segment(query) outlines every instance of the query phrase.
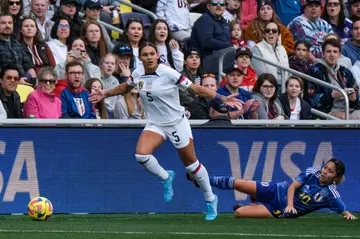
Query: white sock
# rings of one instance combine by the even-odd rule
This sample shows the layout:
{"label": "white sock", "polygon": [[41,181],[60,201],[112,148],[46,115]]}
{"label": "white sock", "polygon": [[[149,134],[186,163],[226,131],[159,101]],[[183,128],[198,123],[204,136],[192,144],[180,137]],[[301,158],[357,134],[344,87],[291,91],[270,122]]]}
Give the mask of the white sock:
{"label": "white sock", "polygon": [[192,174],[193,174],[195,179],[199,185],[202,190],[204,194],[205,201],[209,202],[214,200],[215,198],[214,194],[213,194],[207,170],[206,169],[202,164],[200,164],[198,160],[196,162],[186,167],[187,171]]}
{"label": "white sock", "polygon": [[148,171],[154,175],[158,176],[159,177],[163,180],[166,180],[169,176],[168,172],[162,167],[161,167],[156,158],[152,155],[143,155],[135,154],[135,156],[138,162]]}

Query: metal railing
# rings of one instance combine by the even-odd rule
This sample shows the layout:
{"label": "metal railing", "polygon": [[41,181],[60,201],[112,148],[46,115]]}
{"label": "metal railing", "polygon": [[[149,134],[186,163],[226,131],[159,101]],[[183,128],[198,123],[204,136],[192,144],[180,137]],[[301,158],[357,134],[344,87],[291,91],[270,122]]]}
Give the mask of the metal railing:
{"label": "metal railing", "polygon": [[[119,0],[120,3],[128,6],[136,10],[141,13],[148,15],[152,20],[156,20],[158,17],[152,12],[148,10],[131,3],[124,0]],[[119,33],[119,34],[123,34],[123,30],[105,22],[104,22],[100,20],[97,21],[107,29],[112,30]],[[86,17],[85,16],[85,14],[79,11],[78,15],[82,18]]]}
{"label": "metal railing", "polygon": [[[349,118],[349,101],[347,93],[342,88],[328,83],[315,78],[298,71],[295,70],[278,64],[263,58],[263,57],[253,54],[253,58],[264,62],[268,64],[276,67],[282,69],[282,71],[286,71],[291,73],[302,78],[315,83],[319,85],[340,91],[343,96],[344,96],[345,104],[345,119],[348,120]],[[229,47],[224,50],[219,59],[219,79],[221,82],[221,78],[226,75],[223,71],[223,62],[225,57],[229,52],[234,51],[234,47]],[[321,111],[313,110],[311,112],[322,117],[326,116],[326,118],[331,119],[339,119],[327,114],[320,112],[323,114],[321,115],[317,114]],[[284,87],[284,82],[282,82],[282,87]]]}

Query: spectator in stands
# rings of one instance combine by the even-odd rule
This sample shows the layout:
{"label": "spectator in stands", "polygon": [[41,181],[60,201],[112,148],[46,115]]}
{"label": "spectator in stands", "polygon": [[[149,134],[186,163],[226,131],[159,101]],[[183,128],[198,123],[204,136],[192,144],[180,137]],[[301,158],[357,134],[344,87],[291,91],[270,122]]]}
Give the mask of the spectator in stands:
{"label": "spectator in stands", "polygon": [[242,46],[245,46],[245,42],[244,41],[242,38],[242,32],[241,27],[239,22],[235,21],[231,23],[230,24],[231,41],[234,48],[238,48]]}
{"label": "spectator in stands", "polygon": [[44,67],[38,74],[37,79],[38,77],[39,85],[36,90],[29,94],[27,99],[24,104],[24,114],[25,118],[33,117],[38,118],[52,118],[56,119],[60,118],[62,113],[61,110],[61,102],[59,98],[55,95],[54,91],[57,80],[56,73],[52,67]]}
{"label": "spectator in stands", "polygon": [[[254,47],[251,49],[252,53],[261,56],[266,59],[283,66],[289,67],[289,63],[287,54],[285,49],[278,41],[279,35],[281,34],[280,30],[280,26],[274,22],[268,22],[265,26],[264,34],[265,38]],[[283,71],[279,68],[263,62],[257,59],[253,58],[252,61],[252,65],[258,75],[265,73],[271,73],[276,79],[278,83],[279,89],[280,89],[282,82],[282,78],[287,79],[287,72]]]}
{"label": "spectator in stands", "polygon": [[76,61],[71,61],[66,66],[66,72],[68,84],[67,87],[62,90],[60,97],[62,105],[62,118],[85,118],[92,119],[96,118],[95,110],[92,104],[89,100],[90,96],[88,91],[84,88],[82,86],[83,77],[84,71],[83,67],[81,63]]}
{"label": "spectator in stands", "polygon": [[98,22],[94,21],[86,21],[83,25],[81,31],[81,36],[84,41],[86,49],[86,51],[90,58],[92,63],[97,66],[99,66],[101,58],[105,56],[107,53],[108,48],[102,31],[101,26]]}
{"label": "spectator in stands", "polygon": [[240,18],[240,16],[241,0],[226,0],[226,8],[223,14],[223,17],[229,22],[236,22],[240,24],[239,20]]}
{"label": "spectator in stands", "polygon": [[[186,108],[190,113],[190,119],[209,119],[210,117],[210,107],[211,99],[203,98],[205,97],[196,96],[193,101],[186,106]],[[217,81],[214,74],[203,74],[201,77],[200,85],[209,89],[216,92],[217,90]]]}
{"label": "spectator in stands", "polygon": [[[97,21],[100,17],[100,13],[103,8],[103,7],[100,0],[86,0],[83,6],[84,7],[85,17],[85,21]],[[110,52],[111,52],[114,46],[114,45],[112,42],[107,30],[106,29],[103,25],[100,25],[102,33],[102,35],[103,35],[107,45],[107,51]]]}
{"label": "spectator in stands", "polygon": [[350,19],[354,22],[357,20],[360,20],[360,0],[348,0],[349,8]]}
{"label": "spectator in stands", "polygon": [[160,63],[167,65],[180,72],[183,70],[184,60],[184,56],[180,49],[178,42],[172,38],[172,34],[169,30],[169,27],[166,21],[162,19],[156,19],[152,24],[150,30],[149,41],[153,43],[157,46],[158,52],[160,56]]}
{"label": "spectator in stands", "polygon": [[158,0],[156,8],[156,14],[159,18],[164,20],[167,22],[173,38],[178,41],[182,41],[186,38],[189,38],[191,33],[191,27],[189,7],[187,0]]}
{"label": "spectator in stands", "polygon": [[[360,19],[353,22],[352,29],[351,28],[352,39],[346,42],[342,48],[342,54],[350,59],[353,66],[357,60],[358,62],[360,59]],[[360,2],[359,0],[359,4],[360,6]]]}
{"label": "spectator in stands", "polygon": [[257,9],[258,7],[257,0],[242,0],[241,3],[241,7],[239,8],[239,12],[241,28],[244,32],[245,31],[248,25],[256,18],[257,14]]}
{"label": "spectator in stands", "polygon": [[232,119],[236,119],[240,118],[245,119],[257,119],[258,115],[256,111],[259,105],[252,97],[250,93],[241,88],[240,88],[243,78],[243,73],[237,66],[233,66],[233,67],[226,70],[226,75],[227,81],[225,86],[220,87],[217,91],[221,95],[228,96],[232,94],[238,94],[237,98],[243,102],[244,102],[243,107],[244,108],[240,109],[230,108],[229,117]]}
{"label": "spectator in stands", "polygon": [[39,30],[37,25],[34,19],[30,17],[24,17],[20,24],[20,31],[18,36],[18,40],[22,47],[24,54],[26,54],[29,59],[31,59],[36,72],[39,73],[42,67],[51,66],[55,67],[56,63],[53,55],[51,50],[41,39]]}
{"label": "spectator in stands", "polygon": [[53,27],[54,23],[46,14],[48,10],[49,3],[48,0],[31,0],[30,4],[31,10],[30,16],[34,18],[40,32],[41,39],[45,42],[50,41],[51,39],[51,35],[50,35],[52,27]]}
{"label": "spectator in stands", "polygon": [[155,13],[156,12],[156,8],[158,0],[131,0],[131,4],[132,3],[138,6],[146,9]]}
{"label": "spectator in stands", "polygon": [[[290,56],[289,58],[289,62],[290,68],[291,68],[302,73],[307,74],[311,71],[313,66],[313,62],[309,59],[310,44],[306,41],[304,40],[300,40],[295,43],[295,55]],[[303,94],[303,99],[309,102],[308,89],[308,82],[305,78],[303,81],[304,85]]]}
{"label": "spectator in stands", "polygon": [[262,73],[258,78],[254,87],[252,97],[260,104],[256,111],[259,119],[270,119],[281,120],[285,119],[285,115],[282,109],[281,104],[277,97],[278,86],[276,78],[272,74],[266,73]]}
{"label": "spectator in stands", "polygon": [[341,39],[341,44],[343,44],[351,37],[352,21],[345,17],[345,7],[344,0],[327,0],[325,4],[325,9],[322,14],[322,18],[326,21],[332,26],[333,30]]}
{"label": "spectator in stands", "polygon": [[[346,68],[350,68],[352,66],[352,62],[351,62],[350,58],[346,57],[342,54],[341,53],[339,60],[338,59],[338,64],[344,66]],[[340,38],[337,34],[333,33],[334,34],[329,34],[325,37],[325,41],[329,39],[334,39],[340,42],[341,44],[341,40]]]}
{"label": "spectator in stands", "polygon": [[265,31],[266,25],[270,22],[274,22],[279,26],[281,34],[279,32],[279,39],[278,37],[279,44],[283,46],[289,55],[293,53],[294,45],[294,39],[292,34],[285,26],[280,24],[279,18],[276,14],[272,2],[269,0],[265,0],[260,3],[257,11],[258,15],[248,26],[245,31],[244,36],[244,41],[246,42],[250,40],[258,43],[262,41],[266,36]]}
{"label": "spectator in stands", "polygon": [[317,58],[322,58],[321,46],[323,42],[324,38],[327,34],[333,33],[333,30],[330,24],[321,18],[321,0],[305,0],[303,8],[304,14],[295,18],[294,20],[289,23],[288,28],[293,34],[295,41],[302,40],[307,40],[311,45],[309,57],[313,62]]}
{"label": "spectator in stands", "polygon": [[[103,100],[93,105],[94,109],[95,107],[96,117],[98,119],[109,119],[109,113],[107,109],[105,104],[105,100]],[[95,92],[98,88],[99,89],[103,90],[103,86],[101,80],[97,78],[91,78],[86,81],[85,86],[86,90],[91,93]]]}
{"label": "spectator in stands", "polygon": [[3,0],[2,2],[1,0],[0,7],[1,11],[8,12],[12,15],[14,24],[13,32],[13,36],[16,37],[17,37],[19,31],[20,23],[20,17],[24,15],[23,2],[22,0]]}
{"label": "spectator in stands", "polygon": [[[0,90],[0,98],[4,108],[6,112],[7,118],[23,118],[23,113],[21,108],[20,97],[16,90],[18,84],[20,80],[20,72],[14,64],[9,65],[2,65],[0,72],[0,81],[1,85]],[[1,22],[1,17],[0,20]]]}
{"label": "spectator in stands", "polygon": [[51,20],[55,22],[61,19],[65,19],[69,22],[70,28],[72,29],[73,35],[70,37],[80,37],[80,34],[82,23],[83,25],[82,21],[79,16],[79,12],[81,7],[81,4],[77,1],[79,0],[60,0],[60,7],[58,11]]}
{"label": "spectator in stands", "polygon": [[[119,42],[114,48],[112,52],[115,55],[116,59],[116,64],[120,64],[120,63],[127,67],[132,71],[134,68],[134,57],[132,48],[127,44],[123,42]],[[128,77],[124,75],[121,71],[120,67],[116,67],[115,72],[113,75],[118,79],[119,83],[120,84],[126,81]]]}
{"label": "spectator in stands", "polygon": [[124,33],[122,37],[121,41],[128,44],[132,48],[134,57],[134,70],[137,66],[142,65],[142,62],[138,59],[139,54],[139,46],[143,44],[146,40],[146,37],[144,33],[144,26],[142,20],[143,19],[138,18],[130,17],[125,26]]}
{"label": "spectator in stands", "polygon": [[303,0],[271,0],[274,5],[274,7],[275,11],[279,17],[280,20],[283,25],[286,26],[295,18],[302,14],[302,8],[301,8]]}
{"label": "spectator in stands", "polygon": [[[318,60],[314,66],[311,75],[314,77],[323,81],[342,88],[347,92],[349,98],[350,108],[350,119],[360,119],[359,101],[359,97],[357,93],[358,88],[355,80],[350,70],[338,64],[338,59],[340,58],[341,46],[337,40],[333,39],[329,39],[324,42],[323,47],[324,56],[323,60]],[[309,82],[309,93],[312,106],[317,109],[330,114],[341,119],[345,119],[345,101],[343,96],[340,91],[321,86],[311,82]]]}
{"label": "spectator in stands", "polygon": [[64,66],[66,62],[66,58],[68,50],[68,45],[70,42],[71,29],[68,20],[64,18],[57,18],[59,19],[55,22],[53,27],[51,31],[51,37],[54,39],[46,43],[51,50],[55,60],[57,70],[57,74],[60,79],[63,77],[61,70]]}
{"label": "spectator in stands", "polygon": [[123,95],[118,97],[115,105],[114,112],[114,118],[117,119],[145,119],[145,114],[143,110],[142,110],[139,92],[137,88],[133,88],[131,91]]}
{"label": "spectator in stands", "polygon": [[215,100],[211,100],[211,105],[210,112],[211,110],[210,116],[210,120],[202,125],[202,126],[209,127],[234,127],[229,116],[229,106],[221,102]]}
{"label": "spectator in stands", "polygon": [[6,119],[7,118],[7,114],[5,109],[1,100],[0,101],[0,120]]}
{"label": "spectator in stands", "polygon": [[21,78],[19,84],[29,84],[25,80],[29,79],[36,76],[35,70],[33,69],[33,65],[31,61],[27,56],[22,50],[21,44],[12,37],[13,31],[13,19],[11,14],[2,12],[0,14],[0,67],[6,64],[15,65],[19,71]]}
{"label": "spectator in stands", "polygon": [[285,84],[286,93],[284,93],[279,96],[279,100],[281,103],[282,109],[287,119],[294,120],[309,120],[312,118],[311,111],[311,105],[301,98],[301,95],[304,89],[304,85],[303,81],[300,77],[294,76],[290,76],[287,80]]}
{"label": "spectator in stands", "polygon": [[[181,73],[188,78],[191,82],[196,84],[200,84],[200,69],[199,69],[201,61],[199,52],[194,48],[193,49],[189,49],[185,54],[185,60],[184,69]],[[180,103],[182,106],[186,107],[189,103],[193,102],[194,98],[196,97],[196,93],[192,90],[189,87],[188,89],[184,91],[179,89]]]}
{"label": "spectator in stands", "polygon": [[[109,53],[102,58],[100,62],[101,72],[101,79],[103,83],[103,86],[104,90],[110,90],[114,88],[119,85],[118,79],[112,75],[115,71],[116,67],[116,57],[113,53]],[[109,97],[105,99],[105,103],[108,110],[112,113],[113,113],[117,96],[112,96],[114,97]]]}
{"label": "spectator in stands", "polygon": [[[232,47],[230,33],[230,29],[229,25],[226,21],[222,16],[225,10],[225,4],[224,0],[207,0],[207,5],[208,11],[201,16],[194,24],[191,35],[190,44],[191,46],[196,48],[201,51],[202,61],[202,69],[204,72],[218,74],[218,62],[221,55],[226,48]],[[232,53],[231,51],[224,60],[224,68],[229,68],[233,65],[233,61],[235,53],[235,49]]]}

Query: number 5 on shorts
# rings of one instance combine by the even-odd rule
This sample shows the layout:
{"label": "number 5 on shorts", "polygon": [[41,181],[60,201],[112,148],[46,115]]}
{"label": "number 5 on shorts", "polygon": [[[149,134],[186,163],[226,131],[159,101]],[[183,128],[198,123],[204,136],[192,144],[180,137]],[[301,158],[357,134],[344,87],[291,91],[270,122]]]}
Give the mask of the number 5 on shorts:
{"label": "number 5 on shorts", "polygon": [[178,133],[175,131],[173,132],[172,133],[173,137],[175,138],[175,142],[179,142],[180,140],[179,136],[175,133]]}

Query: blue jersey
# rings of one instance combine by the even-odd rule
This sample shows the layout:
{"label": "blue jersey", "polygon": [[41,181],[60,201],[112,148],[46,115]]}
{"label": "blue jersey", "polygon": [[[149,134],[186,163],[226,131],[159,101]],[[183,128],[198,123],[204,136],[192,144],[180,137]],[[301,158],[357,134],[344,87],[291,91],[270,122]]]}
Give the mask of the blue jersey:
{"label": "blue jersey", "polygon": [[[297,216],[301,216],[323,208],[328,208],[338,213],[342,213],[347,209],[341,198],[336,188],[335,184],[325,186],[321,186],[319,180],[321,172],[315,168],[307,168],[305,172],[303,172],[294,179],[303,185],[300,188],[296,189],[294,195],[294,207],[297,211]],[[278,201],[281,206],[282,213],[287,205],[287,193],[289,185],[287,182],[277,183],[277,191]]]}

